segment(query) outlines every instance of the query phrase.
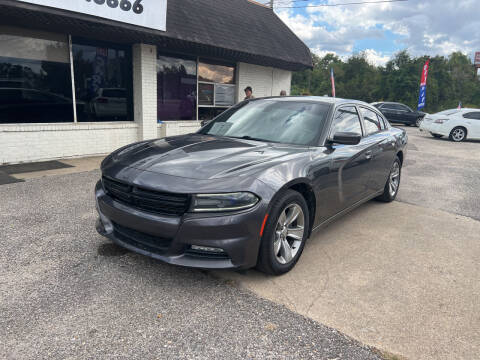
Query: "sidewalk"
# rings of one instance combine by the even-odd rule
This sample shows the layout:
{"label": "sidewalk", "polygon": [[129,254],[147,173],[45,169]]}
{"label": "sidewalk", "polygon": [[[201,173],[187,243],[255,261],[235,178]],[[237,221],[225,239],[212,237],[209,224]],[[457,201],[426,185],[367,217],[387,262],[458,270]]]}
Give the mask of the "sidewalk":
{"label": "sidewalk", "polygon": [[40,162],[9,165],[0,166],[0,185],[24,181],[28,179],[41,178],[46,176],[61,175],[84,172],[94,170],[99,168],[104,156],[97,156],[95,157],[89,157],[65,159],[59,160]]}

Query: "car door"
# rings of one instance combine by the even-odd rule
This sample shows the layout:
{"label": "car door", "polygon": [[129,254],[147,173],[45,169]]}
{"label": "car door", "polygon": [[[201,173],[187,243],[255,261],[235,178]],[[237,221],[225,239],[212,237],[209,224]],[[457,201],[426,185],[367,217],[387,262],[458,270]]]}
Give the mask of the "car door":
{"label": "car door", "polygon": [[[368,196],[368,164],[369,160],[366,153],[368,144],[362,143],[355,145],[344,145],[332,143],[333,135],[339,132],[346,132],[355,133],[362,136],[363,132],[361,121],[358,111],[355,105],[343,105],[335,110],[335,111],[328,138],[329,143],[328,150],[331,161],[329,176],[318,178],[320,179],[316,186],[320,187],[324,190],[317,200],[318,201],[317,208],[324,208],[328,207],[328,211],[323,213],[323,220],[332,216],[349,207]],[[328,186],[325,186],[324,180],[328,182]]]}
{"label": "car door", "polygon": [[394,104],[383,104],[380,108],[380,110],[385,117],[390,121],[392,122],[396,122],[397,112],[395,108],[394,109]]}
{"label": "car door", "polygon": [[359,111],[362,117],[364,132],[364,136],[361,142],[365,148],[365,154],[368,161],[365,165],[365,168],[368,173],[367,190],[367,195],[373,195],[383,190],[394,159],[395,145],[395,139],[391,136],[388,128],[386,128],[385,123],[379,114],[372,109],[363,106],[359,106]]}
{"label": "car door", "polygon": [[418,117],[417,113],[415,112],[407,106],[402,104],[397,104],[397,105],[399,109],[399,119],[402,123],[409,124],[415,124]]}
{"label": "car door", "polygon": [[465,113],[463,116],[465,121],[469,128],[469,134],[467,134],[467,137],[470,138],[480,139],[480,111],[473,111],[471,112]]}

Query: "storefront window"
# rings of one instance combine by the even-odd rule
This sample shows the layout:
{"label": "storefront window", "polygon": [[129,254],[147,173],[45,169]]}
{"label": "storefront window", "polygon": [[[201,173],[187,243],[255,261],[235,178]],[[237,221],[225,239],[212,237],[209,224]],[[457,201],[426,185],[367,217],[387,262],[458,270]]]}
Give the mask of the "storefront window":
{"label": "storefront window", "polygon": [[171,120],[196,120],[197,86],[197,70],[196,61],[159,55],[157,59],[157,110],[158,120],[162,121]]}
{"label": "storefront window", "polygon": [[0,26],[0,123],[35,123],[74,122],[73,112],[72,93],[69,59],[68,40],[65,36]]}
{"label": "storefront window", "polygon": [[223,64],[204,62],[200,62],[198,65],[198,116],[200,120],[208,120],[213,118],[235,103],[235,67]]}
{"label": "storefront window", "polygon": [[133,99],[132,88],[131,55],[131,49],[112,45],[89,43],[81,41],[73,41],[72,48],[75,79],[75,89],[77,108],[77,122],[102,121],[133,121],[132,109]]}

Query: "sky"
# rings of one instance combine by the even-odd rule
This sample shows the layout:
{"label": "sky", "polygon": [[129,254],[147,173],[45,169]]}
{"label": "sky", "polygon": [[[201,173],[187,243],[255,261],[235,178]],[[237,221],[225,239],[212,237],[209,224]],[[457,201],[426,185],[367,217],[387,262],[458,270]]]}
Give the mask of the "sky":
{"label": "sky", "polygon": [[356,2],[361,0],[275,0],[277,15],[318,55],[333,53],[345,58],[357,53],[364,52],[371,63],[383,66],[396,52],[406,49],[413,56],[423,56],[448,55],[455,51],[461,51],[473,58],[475,51],[480,51],[480,0],[410,0],[402,2],[328,7],[286,8],[281,7]]}

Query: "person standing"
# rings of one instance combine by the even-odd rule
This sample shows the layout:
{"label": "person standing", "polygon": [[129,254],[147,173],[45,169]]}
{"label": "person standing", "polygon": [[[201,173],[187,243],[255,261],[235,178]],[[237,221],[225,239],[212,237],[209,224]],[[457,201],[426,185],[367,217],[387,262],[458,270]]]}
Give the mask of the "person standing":
{"label": "person standing", "polygon": [[280,95],[281,96],[287,96],[287,92],[285,90],[281,90]]}
{"label": "person standing", "polygon": [[254,99],[252,87],[251,86],[247,86],[244,90],[245,94],[246,95],[244,100],[247,100]]}

